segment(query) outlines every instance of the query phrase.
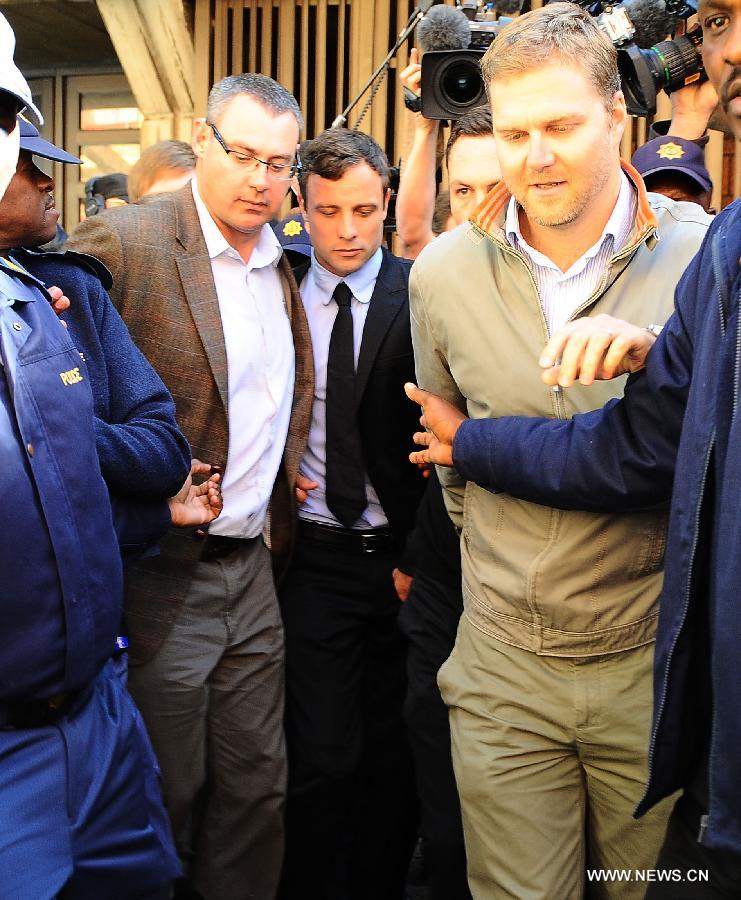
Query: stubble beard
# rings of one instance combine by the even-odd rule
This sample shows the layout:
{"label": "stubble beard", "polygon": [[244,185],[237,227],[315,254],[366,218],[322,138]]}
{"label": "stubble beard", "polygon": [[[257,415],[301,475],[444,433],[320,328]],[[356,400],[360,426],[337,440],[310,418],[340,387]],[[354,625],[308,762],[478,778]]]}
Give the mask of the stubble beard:
{"label": "stubble beard", "polygon": [[[548,200],[531,202],[528,197],[515,198],[524,210],[528,220],[541,227],[552,227],[567,226],[579,219],[593,201],[605,187],[609,180],[612,172],[612,165],[607,162],[612,157],[611,132],[607,137],[601,151],[594,155],[593,159],[604,159],[604,165],[593,166],[590,171],[588,180],[582,184],[578,193],[559,202],[547,201]],[[601,158],[601,152],[606,155]]]}

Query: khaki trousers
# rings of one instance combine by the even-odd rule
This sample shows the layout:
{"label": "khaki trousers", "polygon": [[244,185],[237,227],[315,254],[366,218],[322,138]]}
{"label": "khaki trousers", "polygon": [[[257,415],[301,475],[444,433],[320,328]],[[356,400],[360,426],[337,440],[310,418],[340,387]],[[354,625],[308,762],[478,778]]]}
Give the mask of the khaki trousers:
{"label": "khaki trousers", "polygon": [[627,900],[644,896],[646,883],[586,881],[586,868],[650,869],[655,866],[674,798],[666,800],[637,822],[631,815],[645,787],[652,703],[652,645],[600,657],[572,658],[541,656],[508,645],[481,632],[463,616],[454,651],[437,676],[442,695],[450,710],[453,758],[462,807],[470,887],[475,900],[569,900],[587,897]]}
{"label": "khaki trousers", "polygon": [[270,556],[261,539],[254,541],[222,559],[199,562],[171,632],[153,658],[142,664],[131,664],[128,684],[147,726],[162,772],[163,795],[189,885],[209,900],[272,900],[276,895],[282,863],[284,838],[283,813],[287,768],[283,726],[284,686],[284,652],[283,629],[274,586]]}

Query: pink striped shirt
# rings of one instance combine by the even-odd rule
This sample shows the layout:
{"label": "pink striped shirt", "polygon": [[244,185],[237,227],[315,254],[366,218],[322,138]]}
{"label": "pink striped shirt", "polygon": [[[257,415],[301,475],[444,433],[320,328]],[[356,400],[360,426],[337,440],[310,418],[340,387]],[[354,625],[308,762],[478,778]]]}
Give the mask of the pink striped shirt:
{"label": "pink striped shirt", "polygon": [[550,335],[562,327],[582,304],[589,299],[597,288],[613,255],[624,246],[635,222],[637,196],[626,175],[622,172],[620,191],[614,208],[599,240],[564,272],[546,256],[530,246],[523,237],[519,226],[518,205],[514,197],[509,200],[506,216],[505,227],[508,241],[512,247],[522,253],[528,262],[536,284],[540,301]]}

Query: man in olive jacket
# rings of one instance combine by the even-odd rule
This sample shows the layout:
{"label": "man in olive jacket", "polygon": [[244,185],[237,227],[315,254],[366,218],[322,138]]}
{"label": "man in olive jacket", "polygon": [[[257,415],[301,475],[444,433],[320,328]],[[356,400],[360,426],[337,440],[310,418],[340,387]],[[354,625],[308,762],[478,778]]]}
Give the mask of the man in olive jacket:
{"label": "man in olive jacket", "polygon": [[[662,509],[619,515],[567,512],[526,502],[461,481],[454,470],[440,470],[449,509],[462,534],[464,613],[453,654],[439,672],[439,685],[450,709],[454,760],[462,806],[471,890],[474,896],[580,897],[587,867],[650,868],[656,860],[669,809],[664,803],[638,824],[631,817],[646,777],[653,649],[667,519]],[[622,390],[622,381],[554,390],[542,384],[536,358],[550,334],[574,317],[605,313],[648,325],[662,323],[671,312],[675,284],[701,243],[710,220],[699,207],[647,194],[639,175],[618,157],[626,117],[613,46],[587,14],[570,4],[553,4],[517,19],[497,39],[495,51],[484,58],[503,180],[479,207],[470,223],[436,239],[415,262],[410,282],[413,339],[420,387],[440,395],[474,418],[492,418],[515,413],[565,419],[601,405]],[[622,882],[619,896],[638,897],[644,886]],[[617,889],[603,883],[604,896]]]}

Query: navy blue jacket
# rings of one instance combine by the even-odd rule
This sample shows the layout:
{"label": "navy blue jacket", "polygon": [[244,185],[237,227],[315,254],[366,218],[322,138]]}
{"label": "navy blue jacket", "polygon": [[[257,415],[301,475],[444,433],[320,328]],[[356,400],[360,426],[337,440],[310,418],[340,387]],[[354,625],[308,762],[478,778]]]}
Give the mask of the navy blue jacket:
{"label": "navy blue jacket", "polygon": [[[169,522],[165,503],[131,495],[142,490],[142,472],[150,474],[143,487],[160,498],[177,490],[189,470],[189,448],[174,422],[172,403],[148,364],[134,348],[97,279],[71,260],[55,264],[50,279],[64,286],[73,303],[72,319],[80,329],[65,329],[54,314],[34,277],[0,266],[12,279],[3,281],[5,295],[16,302],[2,313],[3,366],[0,372],[0,487],[13,515],[0,542],[0,634],[0,700],[26,700],[80,689],[92,680],[112,653],[121,618],[121,557],[106,483],[101,475],[100,457],[104,458],[110,477],[122,493],[115,505],[117,522],[129,543],[146,546],[161,535]],[[134,387],[118,390],[116,381],[122,373]],[[139,453],[148,454],[157,482]]]}
{"label": "navy blue jacket", "polygon": [[623,399],[565,422],[517,417],[464,422],[454,442],[454,463],[462,476],[492,490],[502,490],[530,501],[563,508],[611,511],[629,510],[672,500],[655,656],[655,699],[648,786],[637,815],[686,784],[691,771],[709,748],[710,806],[703,842],[709,847],[741,852],[741,778],[737,775],[741,751],[741,463],[741,419],[736,415],[741,391],[741,322],[740,311],[741,201],[736,201],[716,218],[700,250],[677,286],[675,312],[649,355],[646,370],[628,381]]}
{"label": "navy blue jacket", "polygon": [[96,451],[90,385],[79,354],[42,295],[16,278],[4,295],[15,299],[12,307],[2,311],[3,368],[0,372],[0,440],[2,444],[0,486],[6,507],[12,509],[12,519],[7,513],[0,548],[0,634],[0,700],[28,700],[80,689],[91,681],[112,653],[121,613],[122,591],[121,561],[106,486],[101,476]]}
{"label": "navy blue jacket", "polygon": [[87,370],[93,396],[96,445],[102,473],[110,492],[116,526],[125,560],[137,558],[165,533],[171,521],[165,498],[174,495],[182,486],[190,466],[190,448],[176,423],[174,403],[164,384],[132,340],[125,325],[113,305],[106,290],[111,284],[110,274],[98,261],[80,254],[14,250],[11,257],[35,278],[26,280],[41,287],[57,284],[71,300],[70,308],[61,316]]}

